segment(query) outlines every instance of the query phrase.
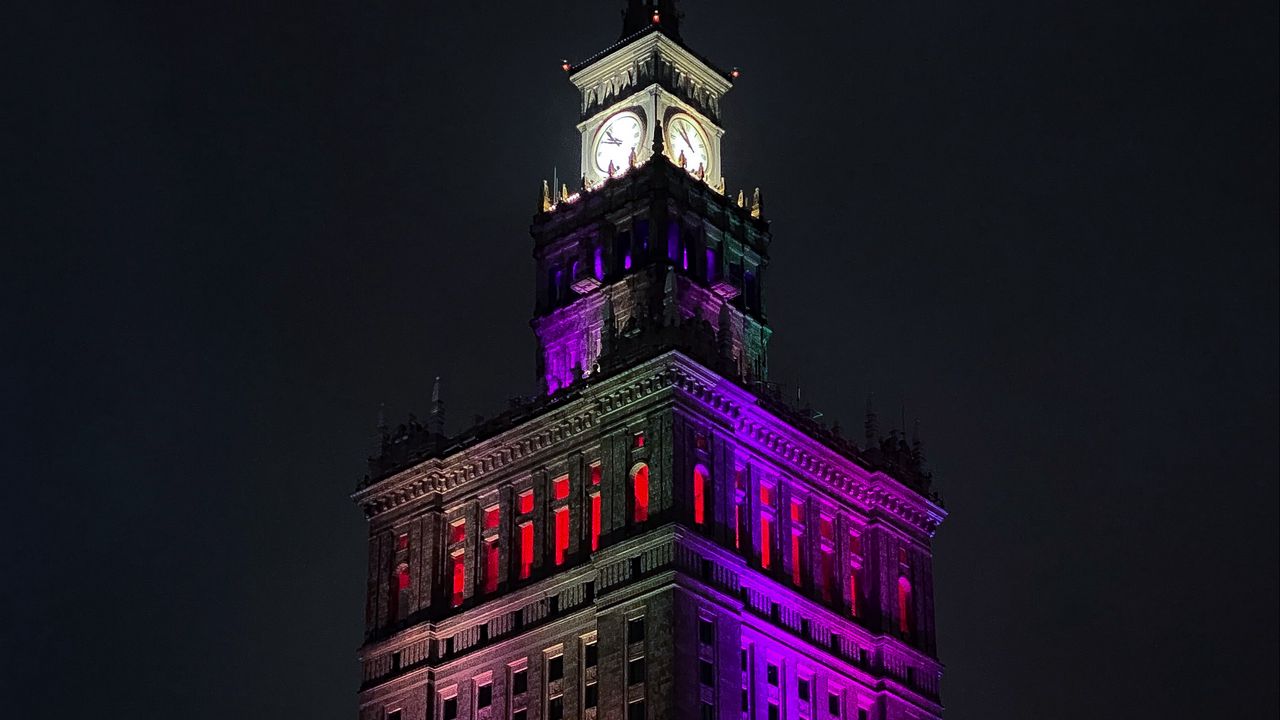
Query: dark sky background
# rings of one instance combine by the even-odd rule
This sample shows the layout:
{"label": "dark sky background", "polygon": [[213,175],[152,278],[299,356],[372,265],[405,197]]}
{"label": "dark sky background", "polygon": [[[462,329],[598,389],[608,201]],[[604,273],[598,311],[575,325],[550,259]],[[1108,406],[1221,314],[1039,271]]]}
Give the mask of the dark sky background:
{"label": "dark sky background", "polygon": [[[443,375],[452,431],[534,389],[529,224],[540,179],[577,172],[576,97],[557,61],[585,57],[617,40],[621,2],[258,2],[14,3],[0,32],[5,49],[3,267],[3,500],[0,506],[0,714],[9,717],[354,718],[365,569],[365,520],[347,497],[361,476],[379,402],[395,421],[426,406],[432,377]],[[1269,718],[1277,715],[1278,234],[1276,2],[1213,1],[744,2],[685,0],[685,40],[716,62],[745,70],[726,102],[725,167],[731,188],[762,186],[775,233],[769,292],[776,380],[801,383],[806,398],[848,428],[860,426],[865,394],[874,390],[884,416],[917,418],[951,514],[936,538],[937,605],[947,718]]]}

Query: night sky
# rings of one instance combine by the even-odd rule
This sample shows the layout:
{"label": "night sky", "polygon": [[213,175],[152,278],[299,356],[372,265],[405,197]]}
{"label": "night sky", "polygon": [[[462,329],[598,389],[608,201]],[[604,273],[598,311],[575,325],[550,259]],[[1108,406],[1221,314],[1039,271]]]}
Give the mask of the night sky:
{"label": "night sky", "polygon": [[[362,476],[380,402],[394,423],[427,408],[432,377],[442,375],[452,432],[534,390],[530,221],[542,178],[577,174],[577,98],[558,61],[584,58],[617,40],[622,2],[256,2],[13,4],[4,23],[5,71],[1,377],[4,495],[0,507],[0,716],[13,717],[354,719],[365,580],[365,519],[347,497]],[[937,615],[948,719],[1272,718],[1277,714],[1278,366],[1277,4],[1273,2],[1020,1],[787,3],[685,0],[683,36],[697,51],[744,74],[726,100],[725,172],[731,189],[762,187],[775,234],[768,287],[774,379],[801,385],[804,398],[848,428],[859,428],[868,391],[888,424],[917,419],[950,516],[936,537]]]}

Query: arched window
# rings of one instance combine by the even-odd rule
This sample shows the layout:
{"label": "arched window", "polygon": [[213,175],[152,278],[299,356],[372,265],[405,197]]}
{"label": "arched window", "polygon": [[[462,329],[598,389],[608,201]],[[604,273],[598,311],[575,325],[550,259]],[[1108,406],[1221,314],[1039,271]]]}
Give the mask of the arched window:
{"label": "arched window", "polygon": [[900,633],[904,636],[909,636],[913,625],[912,620],[911,584],[905,576],[900,576],[898,580],[898,603],[899,625]]}
{"label": "arched window", "polygon": [[640,463],[631,472],[634,506],[633,518],[635,522],[642,522],[648,520],[649,502],[649,470],[646,464]]}
{"label": "arched window", "polygon": [[700,464],[695,466],[693,473],[693,488],[694,520],[695,524],[700,525],[704,524],[705,520],[706,496],[706,489],[708,473],[707,469]]}

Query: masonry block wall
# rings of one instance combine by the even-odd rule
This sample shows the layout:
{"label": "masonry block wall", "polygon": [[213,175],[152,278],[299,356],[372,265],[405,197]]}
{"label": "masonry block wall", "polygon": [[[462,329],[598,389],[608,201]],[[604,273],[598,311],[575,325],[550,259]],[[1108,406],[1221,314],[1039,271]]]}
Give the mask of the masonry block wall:
{"label": "masonry block wall", "polygon": [[[361,718],[410,720],[483,718],[524,719],[799,718],[865,720],[940,718],[930,578],[930,537],[944,513],[931,499],[881,473],[867,470],[764,410],[747,394],[676,352],[595,384],[574,399],[486,440],[406,469],[356,494],[371,518],[368,627]],[[648,471],[645,497],[637,497],[637,467]],[[558,535],[556,513],[568,511],[567,537]],[[643,631],[635,638],[635,619],[643,618]]]}

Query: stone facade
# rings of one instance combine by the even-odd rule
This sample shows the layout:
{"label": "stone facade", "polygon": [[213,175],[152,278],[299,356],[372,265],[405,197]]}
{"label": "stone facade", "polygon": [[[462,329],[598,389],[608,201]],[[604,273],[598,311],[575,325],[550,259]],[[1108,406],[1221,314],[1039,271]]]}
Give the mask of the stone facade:
{"label": "stone facade", "polygon": [[[895,436],[881,439],[868,422],[868,442],[861,447],[780,402],[767,381],[768,328],[763,299],[769,233],[758,199],[732,198],[663,154],[660,134],[646,163],[553,204],[546,190],[532,229],[538,280],[534,322],[543,393],[457,436],[445,436],[439,404],[428,421],[384,430],[382,449],[354,497],[371,523],[359,718],[363,720],[673,720],[685,719],[922,720],[941,717],[930,542],[944,514],[917,451]],[[672,29],[656,22],[614,50],[629,52]],[[628,23],[661,5],[671,18],[674,4],[631,2]]]}

